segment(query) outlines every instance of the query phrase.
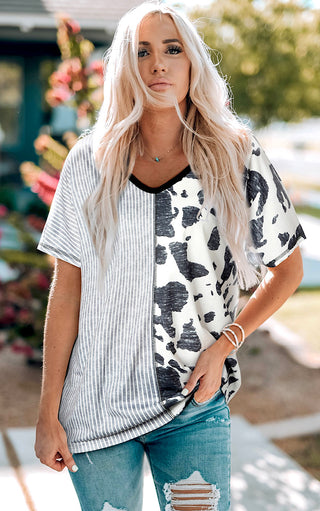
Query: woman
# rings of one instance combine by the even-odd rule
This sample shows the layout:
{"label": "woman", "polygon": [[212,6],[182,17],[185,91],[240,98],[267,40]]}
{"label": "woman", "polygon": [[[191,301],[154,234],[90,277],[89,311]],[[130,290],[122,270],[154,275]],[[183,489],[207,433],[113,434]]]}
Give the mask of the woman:
{"label": "woman", "polygon": [[[226,85],[211,62],[208,50],[189,21],[167,6],[146,2],[131,11],[121,20],[107,57],[103,105],[91,134],[79,140],[68,156],[38,249],[57,258],[45,326],[43,384],[37,428],[36,453],[43,463],[60,472],[67,465],[83,511],[119,510],[138,511],[142,507],[143,455],[148,455],[161,510],[230,509],[230,421],[228,403],[241,384],[236,352],[244,340],[292,294],[302,279],[302,263],[298,245],[305,236],[293,208],[277,174],[255,138],[230,109]],[[264,279],[241,312],[237,315],[238,287],[250,288],[257,280],[257,264],[266,269]]]}

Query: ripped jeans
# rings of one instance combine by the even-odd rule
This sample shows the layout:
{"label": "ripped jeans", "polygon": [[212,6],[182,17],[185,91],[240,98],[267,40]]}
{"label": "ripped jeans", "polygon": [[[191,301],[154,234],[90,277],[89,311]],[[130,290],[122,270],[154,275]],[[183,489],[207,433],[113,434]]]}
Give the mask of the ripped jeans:
{"label": "ripped jeans", "polygon": [[78,472],[70,474],[80,502],[82,511],[141,511],[143,490],[143,461],[145,452],[151,468],[161,511],[188,511],[203,510],[228,511],[230,507],[230,418],[229,409],[222,391],[218,390],[213,397],[200,404],[192,397],[182,412],[167,424],[146,434],[120,444],[86,453],[74,454],[75,461],[79,468]]}

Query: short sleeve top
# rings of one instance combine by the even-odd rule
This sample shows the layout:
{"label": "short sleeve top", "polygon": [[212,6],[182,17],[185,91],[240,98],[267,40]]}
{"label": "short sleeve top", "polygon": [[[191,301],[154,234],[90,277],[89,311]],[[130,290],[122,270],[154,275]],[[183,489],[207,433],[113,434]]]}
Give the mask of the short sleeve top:
{"label": "short sleeve top", "polygon": [[[102,294],[96,286],[99,264],[83,214],[83,203],[100,181],[94,161],[91,135],[77,142],[68,155],[38,248],[45,252],[81,268],[81,299],[78,333],[71,356],[61,398],[59,418],[67,433],[68,443],[72,452],[82,452],[110,446],[144,434],[169,422],[183,410],[187,399],[181,392],[202,352],[219,338],[222,328],[236,318],[239,288],[235,266],[230,249],[219,231],[214,207],[209,211],[203,207],[204,197],[201,182],[188,166],[162,186],[155,188],[147,187],[132,174],[119,198],[117,231],[112,259],[105,274],[105,290]],[[280,179],[258,143],[254,138],[252,152],[245,166],[244,183],[248,203],[253,244],[252,251],[268,266],[275,266],[287,257],[305,236],[293,207]],[[240,372],[236,355],[226,358],[222,376],[221,388],[228,402],[240,387]]]}

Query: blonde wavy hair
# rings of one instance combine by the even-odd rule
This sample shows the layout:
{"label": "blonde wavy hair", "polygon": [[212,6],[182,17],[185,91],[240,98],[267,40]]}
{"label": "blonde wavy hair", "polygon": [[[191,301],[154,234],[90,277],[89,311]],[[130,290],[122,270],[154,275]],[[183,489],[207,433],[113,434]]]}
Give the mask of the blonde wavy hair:
{"label": "blonde wavy hair", "polygon": [[92,129],[93,149],[96,163],[101,178],[97,187],[84,204],[84,213],[93,242],[101,263],[99,277],[103,277],[112,257],[118,217],[117,207],[119,196],[134,168],[137,155],[143,155],[143,142],[139,132],[139,122],[146,103],[163,107],[163,96],[147,87],[140,76],[138,65],[138,42],[140,24],[145,17],[155,14],[168,15],[173,21],[182,40],[184,50],[191,63],[190,82],[187,113],[183,119],[176,97],[171,99],[182,124],[182,148],[192,170],[201,181],[204,194],[203,208],[215,208],[220,232],[225,237],[236,264],[240,286],[247,289],[257,282],[257,273],[246,257],[246,243],[249,239],[248,214],[243,185],[243,168],[251,149],[251,136],[249,128],[237,118],[231,107],[228,86],[217,70],[210,57],[210,50],[199,35],[194,25],[184,16],[166,5],[153,2],[146,2],[127,12],[120,21],[111,46],[105,55],[104,100],[96,122]]}

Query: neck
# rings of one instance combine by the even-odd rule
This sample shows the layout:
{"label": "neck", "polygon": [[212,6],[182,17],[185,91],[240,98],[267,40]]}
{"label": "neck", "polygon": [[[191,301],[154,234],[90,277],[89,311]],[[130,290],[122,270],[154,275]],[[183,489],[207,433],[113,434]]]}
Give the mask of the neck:
{"label": "neck", "polygon": [[[176,144],[179,139],[182,127],[181,122],[177,115],[175,108],[171,109],[165,109],[156,111],[152,110],[145,110],[139,122],[139,128],[145,146],[148,152],[155,155],[162,153],[167,149],[169,149]],[[180,112],[184,115],[184,111]]]}

